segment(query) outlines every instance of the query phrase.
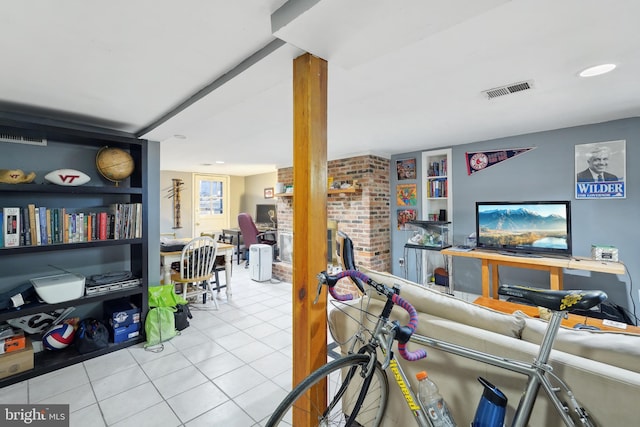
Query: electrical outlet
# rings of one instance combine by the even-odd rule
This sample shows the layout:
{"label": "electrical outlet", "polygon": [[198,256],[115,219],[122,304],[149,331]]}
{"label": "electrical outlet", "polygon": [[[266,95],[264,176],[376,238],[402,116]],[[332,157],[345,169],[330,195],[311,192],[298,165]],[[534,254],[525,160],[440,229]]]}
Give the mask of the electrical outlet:
{"label": "electrical outlet", "polygon": [[400,266],[404,266],[405,262],[405,259],[403,258],[399,258],[399,260],[398,261]]}

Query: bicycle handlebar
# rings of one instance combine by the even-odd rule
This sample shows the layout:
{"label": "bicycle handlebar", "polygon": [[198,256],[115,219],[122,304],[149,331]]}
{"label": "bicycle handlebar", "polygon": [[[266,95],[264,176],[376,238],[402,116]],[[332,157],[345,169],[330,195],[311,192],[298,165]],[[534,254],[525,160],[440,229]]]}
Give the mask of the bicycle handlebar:
{"label": "bicycle handlebar", "polygon": [[358,282],[358,280],[371,286],[384,295],[395,304],[404,309],[409,315],[410,319],[408,324],[402,327],[398,327],[400,334],[396,333],[395,339],[398,340],[398,351],[403,358],[409,361],[416,361],[426,357],[428,353],[423,349],[419,349],[415,351],[409,351],[406,347],[407,342],[418,326],[418,315],[416,310],[410,303],[399,296],[396,290],[376,282],[360,271],[354,270],[345,270],[334,275],[330,275],[324,271],[317,276],[321,284],[327,284],[329,292],[334,298],[340,301],[346,301],[354,299],[353,294],[340,294],[335,290],[335,286],[340,279],[347,277],[357,279],[354,281],[362,293],[366,292]]}

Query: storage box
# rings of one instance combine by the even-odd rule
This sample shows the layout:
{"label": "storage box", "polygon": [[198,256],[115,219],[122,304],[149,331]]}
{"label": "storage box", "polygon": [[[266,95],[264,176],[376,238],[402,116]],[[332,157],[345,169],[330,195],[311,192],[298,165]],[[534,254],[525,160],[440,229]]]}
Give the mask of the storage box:
{"label": "storage box", "polygon": [[139,336],[140,332],[139,333],[141,324],[139,323],[132,323],[127,326],[115,328],[111,328],[111,338],[113,343],[119,343],[135,337]]}
{"label": "storage box", "polygon": [[113,328],[127,327],[133,323],[140,323],[140,308],[136,307],[132,302],[125,298],[125,299],[112,300],[104,302],[104,311],[108,324]]}
{"label": "storage box", "polygon": [[61,274],[30,279],[39,297],[47,303],[52,304],[77,299],[84,295],[85,285],[85,277],[83,276],[70,273]]}
{"label": "storage box", "polygon": [[8,377],[34,368],[34,354],[31,342],[27,337],[25,347],[24,349],[0,355],[0,379]]}
{"label": "storage box", "polygon": [[26,338],[23,331],[21,331],[12,336],[0,339],[0,354],[2,354],[16,351],[20,351],[26,347]]}

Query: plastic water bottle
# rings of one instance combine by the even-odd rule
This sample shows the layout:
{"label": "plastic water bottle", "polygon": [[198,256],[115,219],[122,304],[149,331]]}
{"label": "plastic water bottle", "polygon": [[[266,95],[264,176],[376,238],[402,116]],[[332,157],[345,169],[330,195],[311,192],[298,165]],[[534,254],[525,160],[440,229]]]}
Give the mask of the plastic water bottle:
{"label": "plastic water bottle", "polygon": [[421,371],[416,374],[416,378],[419,380],[418,398],[422,404],[431,422],[434,427],[456,427],[456,424],[452,416],[446,403],[440,394],[437,385],[429,378],[426,371]]}

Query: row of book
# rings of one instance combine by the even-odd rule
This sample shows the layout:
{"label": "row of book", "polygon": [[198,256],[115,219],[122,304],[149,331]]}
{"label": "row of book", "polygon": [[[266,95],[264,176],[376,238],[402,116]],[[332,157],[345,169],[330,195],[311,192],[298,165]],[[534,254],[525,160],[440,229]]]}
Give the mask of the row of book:
{"label": "row of book", "polygon": [[428,170],[428,176],[446,176],[447,174],[447,160],[445,159],[441,159],[443,160],[431,162],[429,165]]}
{"label": "row of book", "polygon": [[436,179],[431,179],[427,181],[426,185],[427,197],[432,198],[448,197],[448,191],[447,178],[438,178]]}
{"label": "row of book", "polygon": [[97,240],[142,238],[142,207],[140,203],[119,203],[103,207],[87,209],[49,208],[30,204],[26,207],[3,207],[0,213],[0,222],[3,231],[0,235],[0,247],[30,246],[85,242]]}

